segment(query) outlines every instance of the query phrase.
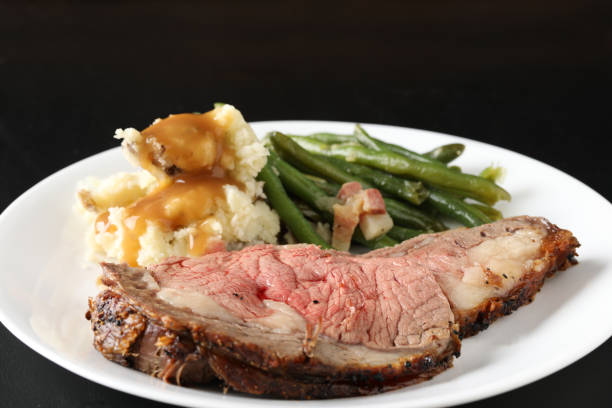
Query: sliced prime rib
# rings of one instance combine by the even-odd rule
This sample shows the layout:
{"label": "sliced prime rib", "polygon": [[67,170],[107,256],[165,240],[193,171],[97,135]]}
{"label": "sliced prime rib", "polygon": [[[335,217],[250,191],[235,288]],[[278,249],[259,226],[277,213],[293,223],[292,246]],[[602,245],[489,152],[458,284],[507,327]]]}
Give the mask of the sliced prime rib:
{"label": "sliced prime rib", "polygon": [[433,274],[450,302],[456,321],[460,326],[461,337],[467,337],[487,328],[496,319],[510,313],[526,303],[530,303],[543,284],[545,279],[559,270],[563,270],[575,263],[575,249],[580,245],[570,231],[561,229],[540,217],[528,217],[524,216],[506,219],[471,229],[456,229],[437,234],[421,235],[392,247],[373,251],[362,256],[366,258],[394,257],[409,258],[415,264],[425,268]]}
{"label": "sliced prime rib", "polygon": [[294,398],[326,398],[375,393],[428,379],[452,365],[452,357],[459,354],[461,336],[474,334],[499,316],[506,314],[532,299],[546,277],[572,264],[578,242],[569,231],[560,229],[542,218],[518,217],[471,229],[461,229],[418,237],[393,247],[357,256],[306,245],[281,246],[260,245],[233,252],[218,252],[199,258],[173,258],[147,269],[131,268],[125,265],[103,264],[103,281],[109,288],[90,301],[89,314],[94,332],[94,346],[108,359],[178,383],[204,383],[216,377],[237,391]]}

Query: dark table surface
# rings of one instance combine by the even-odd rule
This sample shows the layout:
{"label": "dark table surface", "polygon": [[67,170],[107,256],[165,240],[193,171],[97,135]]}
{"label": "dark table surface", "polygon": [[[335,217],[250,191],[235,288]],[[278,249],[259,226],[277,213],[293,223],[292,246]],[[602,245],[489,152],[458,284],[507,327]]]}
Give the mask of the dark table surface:
{"label": "dark table surface", "polygon": [[[237,106],[249,121],[287,119],[339,120],[390,124],[445,132],[501,146],[541,160],[581,180],[610,200],[611,196],[609,139],[612,133],[610,99],[612,91],[612,14],[606,2],[582,1],[507,2],[502,5],[487,1],[443,2],[364,2],[341,3],[220,1],[208,3],[125,2],[113,5],[102,2],[79,4],[68,2],[0,2],[0,141],[0,211],[32,185],[70,163],[116,145],[112,137],[115,127],[145,127],[152,119],[171,113],[206,110],[215,101],[227,101]],[[164,406],[89,382],[50,362],[29,349],[0,325],[0,393],[2,406],[57,407]],[[612,356],[612,344],[609,340],[586,357],[555,374],[517,390],[475,403],[469,407],[508,406],[612,406],[608,371]],[[602,231],[602,239],[608,239],[609,231]]]}

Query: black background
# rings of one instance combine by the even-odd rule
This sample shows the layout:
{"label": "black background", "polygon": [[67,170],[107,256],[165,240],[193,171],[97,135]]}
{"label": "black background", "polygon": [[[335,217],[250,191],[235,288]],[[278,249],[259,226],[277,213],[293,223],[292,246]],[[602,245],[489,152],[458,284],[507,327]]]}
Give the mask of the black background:
{"label": "black background", "polygon": [[[391,124],[445,132],[505,147],[545,162],[585,182],[609,200],[612,196],[607,142],[611,134],[612,52],[612,14],[607,1],[528,1],[499,2],[469,0],[425,2],[278,2],[274,1],[190,2],[0,2],[0,211],[32,185],[70,163],[116,145],[111,136],[117,127],[145,127],[152,119],[172,113],[207,110],[215,100],[235,104],[249,121],[287,119],[339,120]],[[91,383],[51,363],[26,347],[0,325],[0,406],[55,407],[163,406]],[[554,375],[520,389],[469,405],[473,407],[558,406],[612,406],[609,376],[612,346],[610,340],[589,355]],[[601,239],[608,239],[610,231],[601,231]],[[568,337],[573,328],[568,321]]]}

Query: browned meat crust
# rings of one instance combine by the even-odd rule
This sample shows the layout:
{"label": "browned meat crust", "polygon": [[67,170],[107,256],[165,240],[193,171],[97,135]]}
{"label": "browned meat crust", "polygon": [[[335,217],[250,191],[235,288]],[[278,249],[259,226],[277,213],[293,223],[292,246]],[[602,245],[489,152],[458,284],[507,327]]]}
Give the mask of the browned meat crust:
{"label": "browned meat crust", "polygon": [[543,255],[533,266],[532,270],[524,275],[521,282],[506,296],[502,298],[490,298],[467,313],[455,313],[456,322],[460,324],[460,338],[472,336],[483,330],[487,329],[490,324],[500,317],[510,314],[521,306],[532,302],[535,296],[542,286],[546,278],[553,276],[558,271],[565,270],[570,266],[576,264],[576,250],[580,245],[578,241],[570,231],[562,229],[552,224],[548,224],[548,235],[544,238],[541,248]]}
{"label": "browned meat crust", "polygon": [[106,290],[90,301],[87,316],[90,320],[94,334],[94,347],[108,359],[150,374],[164,380],[184,384],[204,384],[216,377],[235,390],[255,394],[266,394],[291,399],[330,398],[378,393],[423,381],[452,366],[452,357],[459,354],[460,341],[455,334],[445,351],[437,355],[424,354],[408,363],[374,367],[331,367],[305,355],[295,359],[280,359],[273,350],[263,349],[253,344],[240,343],[224,334],[212,332],[203,327],[192,326],[188,329],[182,324],[172,319],[158,319],[141,311],[125,297],[111,290]]}
{"label": "browned meat crust", "polygon": [[152,321],[138,311],[120,295],[110,290],[105,290],[94,299],[89,298],[89,309],[86,316],[90,321],[94,334],[94,347],[103,354],[105,358],[125,366],[135,368],[167,381],[172,381],[178,384],[193,384],[206,383],[214,378],[213,372],[209,369],[205,352],[194,343],[189,332],[168,330]]}
{"label": "browned meat crust", "polygon": [[436,362],[426,357],[418,361],[420,365],[413,366],[413,371],[426,370],[419,374],[411,374],[409,369],[404,370],[404,374],[391,368],[375,370],[369,369],[344,373],[342,382],[330,375],[317,378],[305,379],[279,374],[275,375],[229,358],[225,358],[212,353],[209,362],[216,374],[235,390],[256,394],[276,395],[288,399],[321,399],[373,394],[388,391],[424,381],[430,379],[437,374],[452,366],[452,354]]}

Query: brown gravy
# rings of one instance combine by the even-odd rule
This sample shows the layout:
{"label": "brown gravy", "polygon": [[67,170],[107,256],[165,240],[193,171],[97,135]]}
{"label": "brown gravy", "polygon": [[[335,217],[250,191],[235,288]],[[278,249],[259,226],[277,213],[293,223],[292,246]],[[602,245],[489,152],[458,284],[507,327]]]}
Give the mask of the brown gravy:
{"label": "brown gravy", "polygon": [[145,140],[144,145],[140,147],[138,152],[140,164],[153,165],[161,159],[167,163],[171,163],[182,172],[190,173],[199,172],[209,172],[220,166],[226,169],[233,167],[233,153],[226,144],[225,137],[225,130],[215,119],[215,110],[202,114],[180,114],[170,115],[166,118],[158,121],[141,132]]}
{"label": "brown gravy", "polygon": [[[209,239],[214,233],[207,218],[211,216],[217,207],[216,200],[225,200],[223,186],[228,184],[242,187],[227,175],[226,169],[233,167],[234,153],[225,145],[225,129],[214,121],[213,111],[203,114],[178,114],[159,121],[143,131],[147,143],[139,147],[138,153],[141,164],[145,167],[145,162],[153,165],[154,149],[150,143],[153,139],[164,147],[163,152],[165,158],[175,164],[180,171],[162,182],[156,190],[126,207],[126,215],[123,221],[124,236],[122,241],[123,261],[132,266],[138,266],[137,260],[140,247],[140,238],[146,231],[148,222],[156,223],[163,231],[174,231],[199,221],[196,232],[189,237],[189,253],[194,256],[201,255],[206,249]],[[116,226],[109,223],[107,211],[98,216],[95,227],[97,233],[116,231]]]}

